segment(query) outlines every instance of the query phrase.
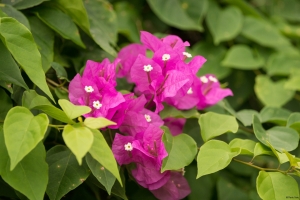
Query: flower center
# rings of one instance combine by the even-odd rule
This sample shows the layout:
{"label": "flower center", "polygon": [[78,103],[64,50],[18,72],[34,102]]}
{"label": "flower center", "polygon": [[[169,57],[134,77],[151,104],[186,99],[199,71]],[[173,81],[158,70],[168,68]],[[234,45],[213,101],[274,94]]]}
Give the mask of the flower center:
{"label": "flower center", "polygon": [[153,68],[150,64],[148,65],[144,65],[144,70],[145,72],[149,72],[153,70]]}
{"label": "flower center", "polygon": [[92,93],[94,90],[92,86],[85,86],[85,88],[84,88],[87,93]]}
{"label": "flower center", "polygon": [[170,59],[170,55],[168,54],[163,54],[162,59],[164,61],[166,61]]}
{"label": "flower center", "polygon": [[124,145],[125,150],[128,151],[132,151],[133,149],[133,147],[131,143],[129,141],[128,143]]}
{"label": "flower center", "polygon": [[151,122],[151,116],[146,114],[144,116],[147,122]]}
{"label": "flower center", "polygon": [[201,82],[204,83],[208,83],[209,80],[208,79],[206,76],[201,76],[203,77],[200,77]]}
{"label": "flower center", "polygon": [[209,76],[208,79],[213,82],[218,82],[218,80],[214,77],[213,76]]}
{"label": "flower center", "polygon": [[93,107],[97,109],[100,109],[102,106],[102,104],[98,101],[93,101]]}
{"label": "flower center", "polygon": [[183,52],[183,55],[187,57],[187,58],[191,58],[193,56],[191,54],[187,52]]}
{"label": "flower center", "polygon": [[191,87],[190,87],[188,91],[187,90],[187,94],[193,94],[193,91]]}

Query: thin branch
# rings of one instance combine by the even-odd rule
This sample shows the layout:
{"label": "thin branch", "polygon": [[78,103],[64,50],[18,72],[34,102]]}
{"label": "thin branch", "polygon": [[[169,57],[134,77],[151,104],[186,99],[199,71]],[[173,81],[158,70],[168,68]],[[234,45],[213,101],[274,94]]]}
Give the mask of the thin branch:
{"label": "thin branch", "polygon": [[61,85],[48,78],[46,78],[47,82],[59,88],[60,88],[65,91],[68,92],[68,90]]}

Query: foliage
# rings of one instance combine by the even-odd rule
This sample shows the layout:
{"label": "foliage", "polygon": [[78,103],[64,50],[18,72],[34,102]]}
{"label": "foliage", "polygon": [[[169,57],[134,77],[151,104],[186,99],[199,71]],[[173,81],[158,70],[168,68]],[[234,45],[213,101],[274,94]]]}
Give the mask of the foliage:
{"label": "foliage", "polygon": [[[0,0],[0,188],[0,199],[108,199],[151,199],[163,194],[146,184],[142,186],[134,172],[139,162],[127,163],[116,153],[115,144],[131,136],[118,134],[146,127],[133,127],[140,122],[134,114],[126,126],[120,127],[115,117],[92,115],[95,107],[75,102],[71,92],[79,88],[74,80],[84,74],[93,61],[113,62],[116,57],[124,59],[131,56],[127,53],[121,58],[122,47],[131,43],[144,42],[152,37],[143,32],[140,39],[140,31],[144,30],[164,39],[169,34],[178,36],[191,44],[186,50],[194,56],[201,55],[207,60],[199,70],[194,71],[204,84],[209,77],[221,89],[229,93],[217,99],[233,94],[222,101],[195,105],[191,108],[182,108],[172,100],[167,100],[153,108],[149,97],[131,97],[134,102],[128,106],[129,110],[147,100],[146,108],[150,108],[148,117],[156,117],[158,125],[166,125],[157,130],[153,125],[147,129],[144,138],[134,138],[133,148],[141,148],[138,143],[151,141],[161,130],[163,144],[154,147],[166,151],[157,163],[160,167],[156,172],[181,181],[175,183],[192,189],[186,199],[221,199],[245,199],[249,200],[299,198],[300,154],[299,140],[300,128],[300,77],[300,14],[300,2],[295,0],[161,0],[50,0]],[[116,88],[122,97],[141,89],[148,81],[147,77],[142,77],[136,69],[130,82],[125,78],[117,78]],[[176,74],[169,88],[185,84],[181,74]],[[155,60],[156,51],[145,50],[145,59]],[[155,49],[155,40],[147,44]],[[163,93],[164,89],[158,88],[158,94]],[[177,176],[186,172],[184,178]],[[150,76],[159,76],[157,71]],[[164,188],[168,187],[169,182],[165,182]],[[192,93],[187,87],[185,92]],[[125,115],[126,111],[117,117]]]}

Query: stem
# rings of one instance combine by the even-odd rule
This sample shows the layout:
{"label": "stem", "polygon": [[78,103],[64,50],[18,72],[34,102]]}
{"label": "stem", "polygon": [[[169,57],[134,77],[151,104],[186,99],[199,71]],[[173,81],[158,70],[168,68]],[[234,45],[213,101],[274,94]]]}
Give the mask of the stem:
{"label": "stem", "polygon": [[245,131],[250,133],[254,133],[255,132],[251,129],[241,125],[240,124],[239,128]]}
{"label": "stem", "polygon": [[60,128],[64,128],[66,126],[64,125],[58,125],[48,124],[49,127]]}
{"label": "stem", "polygon": [[55,86],[60,88],[65,91],[68,92],[68,90],[61,85],[48,78],[46,78],[47,82]]}
{"label": "stem", "polygon": [[155,95],[153,94],[151,98],[147,103],[145,106],[146,109],[153,100]]}
{"label": "stem", "polygon": [[285,171],[279,170],[280,169],[265,168],[260,167],[252,164],[252,163],[239,160],[235,158],[233,158],[234,161],[245,164],[246,165],[250,166],[257,169],[264,171],[275,171],[280,172],[286,174],[289,170],[289,169]]}

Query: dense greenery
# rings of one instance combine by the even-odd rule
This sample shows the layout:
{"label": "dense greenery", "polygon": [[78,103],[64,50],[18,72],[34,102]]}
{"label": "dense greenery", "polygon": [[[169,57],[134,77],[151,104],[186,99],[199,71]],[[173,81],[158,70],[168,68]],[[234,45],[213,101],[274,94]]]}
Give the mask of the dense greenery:
{"label": "dense greenery", "polygon": [[[214,199],[254,200],[261,199],[299,199],[300,153],[299,143],[300,125],[300,11],[300,1],[294,0],[103,0],[0,0],[0,199],[142,199],[155,199],[152,193],[138,184],[131,174],[132,165],[118,166],[111,148],[116,130],[104,128],[116,124],[104,118],[85,118],[81,116],[91,111],[91,107],[74,105],[69,100],[68,92],[70,80],[78,73],[82,74],[87,60],[102,61],[105,57],[113,61],[121,48],[131,43],[140,43],[140,30],[145,30],[161,38],[171,34],[179,36],[192,45],[186,50],[193,55],[201,55],[208,60],[196,75],[200,77],[206,74],[214,74],[222,84],[222,88],[230,88],[234,95],[226,98],[214,106],[201,110],[192,109],[181,111],[167,104],[159,114],[163,120],[170,117],[187,119],[183,129],[183,134],[173,136],[166,127],[162,127],[164,134],[162,139],[169,156],[162,161],[161,173],[168,170],[183,171],[192,191],[185,199],[205,200]],[[133,85],[123,78],[117,80],[117,90],[125,94],[133,90]]]}

